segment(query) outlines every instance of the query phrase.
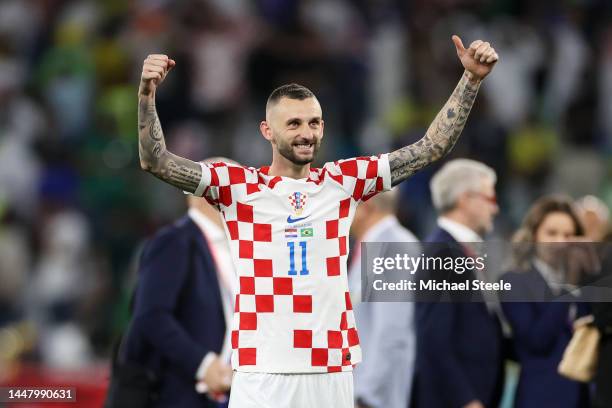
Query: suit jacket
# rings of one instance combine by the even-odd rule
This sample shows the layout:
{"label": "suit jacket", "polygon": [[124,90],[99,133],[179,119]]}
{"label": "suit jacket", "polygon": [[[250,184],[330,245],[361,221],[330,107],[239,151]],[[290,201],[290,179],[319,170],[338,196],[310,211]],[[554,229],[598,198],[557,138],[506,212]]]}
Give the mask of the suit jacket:
{"label": "suit jacket", "polygon": [[[612,407],[612,378],[612,302],[598,302],[591,304],[595,325],[599,330],[601,337],[599,344],[599,352],[597,364],[597,370],[594,381],[595,385],[595,391],[593,394],[593,408],[603,408]],[[601,247],[603,251],[603,255],[600,275],[595,278],[595,282],[591,283],[601,288],[612,288],[612,249],[608,240]]]}
{"label": "suit jacket", "polygon": [[[472,301],[468,302],[420,302],[416,304],[417,334],[416,396],[413,401],[418,408],[458,408],[473,400],[479,400],[487,407],[496,407],[499,401],[503,384],[502,335],[500,323],[496,315],[491,314],[483,302]],[[438,227],[425,241],[432,243],[448,243],[443,248],[425,245],[425,256],[452,257],[466,256],[465,249],[446,231]],[[430,277],[440,280],[444,278],[455,281],[475,278],[472,271],[468,270],[462,276],[452,272],[447,273],[443,271],[417,272],[421,278]]]}
{"label": "suit jacket", "polygon": [[[601,334],[601,338],[599,346],[599,356],[596,375],[595,379],[594,408],[604,408],[612,406],[612,378],[612,302],[591,303],[595,323]],[[602,262],[601,274],[598,279],[598,285],[605,288],[612,288],[612,252],[610,249],[610,245],[607,241],[604,248],[605,252]]]}
{"label": "suit jacket", "polygon": [[[504,313],[512,329],[514,346],[521,368],[520,376],[515,398],[515,406],[520,408],[552,406],[559,408],[569,408],[588,407],[588,391],[586,385],[564,378],[557,373],[557,368],[573,333],[570,317],[570,302],[508,302],[502,303]],[[552,300],[554,295],[541,275],[535,268],[527,272],[509,273],[504,276],[504,280],[511,282],[514,293],[536,293]],[[586,304],[574,304],[576,317],[589,313]]]}
{"label": "suit jacket", "polygon": [[[355,397],[361,399],[373,408],[406,408],[410,399],[416,352],[414,320],[414,304],[410,302],[360,302],[354,301],[354,311],[364,360],[354,369],[354,381]],[[369,242],[396,242],[400,243],[413,242],[411,256],[419,256],[418,240],[393,217],[384,219],[372,228],[365,238]],[[361,271],[359,259],[351,263],[349,285],[352,295],[359,292],[361,281]],[[406,248],[406,245],[394,246],[385,244],[385,249],[391,250],[394,255],[393,249]],[[375,255],[378,256],[394,256],[384,253]]]}
{"label": "suit jacket", "polygon": [[153,370],[161,378],[160,397],[156,407],[217,407],[218,405],[195,391],[195,378],[197,370],[208,351],[219,353],[223,345],[226,326],[215,264],[210,251],[200,229],[189,216],[184,216],[173,224],[162,229],[144,247],[139,266],[139,279],[135,297],[132,323],[126,339],[125,348],[125,360],[139,363]]}
{"label": "suit jacket", "polygon": [[599,355],[595,380],[594,407],[599,408],[612,407],[612,387],[609,386],[612,384],[612,303],[606,302],[604,303],[596,303],[592,305],[596,324],[602,335],[599,346]]}

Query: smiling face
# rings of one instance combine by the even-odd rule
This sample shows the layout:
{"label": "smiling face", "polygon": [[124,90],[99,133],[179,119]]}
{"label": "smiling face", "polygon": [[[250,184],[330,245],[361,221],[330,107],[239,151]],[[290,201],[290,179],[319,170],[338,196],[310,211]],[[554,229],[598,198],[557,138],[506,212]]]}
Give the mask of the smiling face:
{"label": "smiling face", "polygon": [[260,129],[265,138],[271,142],[275,157],[280,156],[295,165],[301,166],[311,163],[315,158],[323,137],[324,123],[322,119],[322,110],[317,98],[309,97],[301,100],[284,97],[268,107],[266,114],[266,121],[261,122]]}

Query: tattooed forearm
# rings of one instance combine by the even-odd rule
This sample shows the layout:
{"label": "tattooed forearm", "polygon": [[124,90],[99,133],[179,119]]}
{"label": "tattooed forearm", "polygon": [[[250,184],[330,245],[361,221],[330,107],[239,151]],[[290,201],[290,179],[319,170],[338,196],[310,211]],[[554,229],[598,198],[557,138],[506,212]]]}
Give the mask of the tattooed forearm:
{"label": "tattooed forearm", "polygon": [[480,83],[472,83],[465,72],[449,99],[429,127],[424,137],[415,143],[396,150],[389,155],[392,185],[395,185],[409,177],[424,167],[446,155],[455,145],[465,125],[467,118],[476,98]]}
{"label": "tattooed forearm", "polygon": [[185,191],[195,192],[202,176],[201,172],[201,168],[199,164],[190,160],[174,155],[167,150],[160,121],[156,111],[155,103],[153,98],[141,97],[139,99],[138,121],[139,133],[139,151],[141,167],[164,181]]}
{"label": "tattooed forearm", "polygon": [[197,167],[190,166],[189,163],[194,163],[184,159],[174,156],[168,161],[166,166],[156,176],[185,191],[194,192],[198,186],[201,176],[201,167],[195,163]]}
{"label": "tattooed forearm", "polygon": [[146,170],[153,170],[166,151],[166,147],[160,122],[156,110],[154,99],[141,97],[139,101],[138,119],[139,123],[139,149],[141,165]]}

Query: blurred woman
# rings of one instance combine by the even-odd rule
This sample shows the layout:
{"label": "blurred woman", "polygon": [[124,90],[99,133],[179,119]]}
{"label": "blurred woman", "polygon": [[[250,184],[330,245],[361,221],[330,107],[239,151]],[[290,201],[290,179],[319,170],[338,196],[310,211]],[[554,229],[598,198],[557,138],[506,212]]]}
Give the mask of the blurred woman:
{"label": "blurred woman", "polygon": [[588,390],[586,385],[566,379],[556,372],[564,351],[572,336],[572,324],[575,319],[588,313],[586,305],[575,301],[556,302],[551,300],[560,296],[572,296],[568,280],[577,283],[579,278],[569,273],[567,266],[568,255],[571,251],[571,242],[579,240],[584,232],[571,202],[564,198],[551,196],[539,199],[530,209],[514,239],[516,255],[517,271],[508,274],[503,278],[512,283],[513,293],[538,301],[530,302],[507,302],[502,304],[503,311],[512,329],[516,354],[521,365],[521,371],[515,399],[515,408],[541,407],[576,408],[588,406]]}

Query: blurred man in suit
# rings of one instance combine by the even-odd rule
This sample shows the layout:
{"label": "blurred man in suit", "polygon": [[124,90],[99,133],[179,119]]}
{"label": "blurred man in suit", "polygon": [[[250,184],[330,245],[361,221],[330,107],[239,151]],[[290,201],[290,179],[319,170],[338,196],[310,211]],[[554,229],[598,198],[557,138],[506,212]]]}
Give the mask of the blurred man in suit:
{"label": "blurred man in suit", "polygon": [[[500,323],[495,312],[482,301],[466,302],[436,302],[418,303],[416,308],[417,324],[417,361],[416,400],[418,408],[482,408],[496,407],[501,393],[503,370],[501,352],[502,336]],[[437,228],[426,240],[430,243],[444,243],[442,250],[439,244],[426,246],[425,255],[445,258],[474,256],[469,244],[482,242],[483,236],[492,229],[494,216],[498,211],[495,195],[496,176],[493,170],[479,162],[463,159],[448,161],[432,178],[430,186],[434,205],[439,215]],[[428,271],[430,277],[466,280],[476,278],[475,271],[468,270],[461,275],[453,272]]]}
{"label": "blurred man in suit", "polygon": [[[612,287],[612,245],[612,232],[610,228],[610,211],[605,202],[595,196],[587,195],[577,201],[577,209],[585,231],[585,235],[595,242],[606,243],[599,246],[603,253],[603,258],[601,274],[597,276],[597,286],[607,288]],[[599,330],[601,335],[599,346],[597,369],[594,380],[593,407],[598,408],[612,407],[612,388],[608,385],[612,383],[612,302],[597,302],[590,304],[595,324]]]}
{"label": "blurred man in suit", "polygon": [[[408,230],[401,225],[395,215],[397,200],[397,188],[361,203],[357,209],[351,229],[352,234],[356,241],[355,252],[349,271],[349,286],[354,307],[355,318],[360,329],[360,339],[364,357],[362,362],[354,371],[354,389],[358,408],[406,408],[410,399],[415,357],[414,304],[409,302],[384,303],[380,302],[360,302],[361,292],[360,243],[364,242],[407,243],[418,243],[417,238]],[[402,248],[414,250],[410,255],[417,256],[421,253],[418,244],[410,246],[402,245]],[[390,245],[384,245],[388,251],[394,248]],[[383,253],[376,256],[390,256]]]}
{"label": "blurred man in suit", "polygon": [[162,229],[145,245],[139,267],[139,275],[133,313],[133,320],[125,345],[125,358],[129,361],[139,362],[154,372],[160,379],[158,398],[155,407],[218,407],[230,385],[232,372],[229,362],[231,347],[229,324],[232,316],[235,273],[220,216],[203,198],[188,196],[188,213],[173,224]]}
{"label": "blurred man in suit", "polygon": [[[592,304],[594,322],[599,330],[601,337],[598,356],[597,369],[594,380],[595,390],[593,397],[593,408],[601,408],[612,407],[612,387],[608,386],[612,383],[612,302],[598,302]],[[605,254],[601,269],[602,275],[598,284],[605,287],[612,287],[612,244],[612,232],[610,232],[603,238]]]}

